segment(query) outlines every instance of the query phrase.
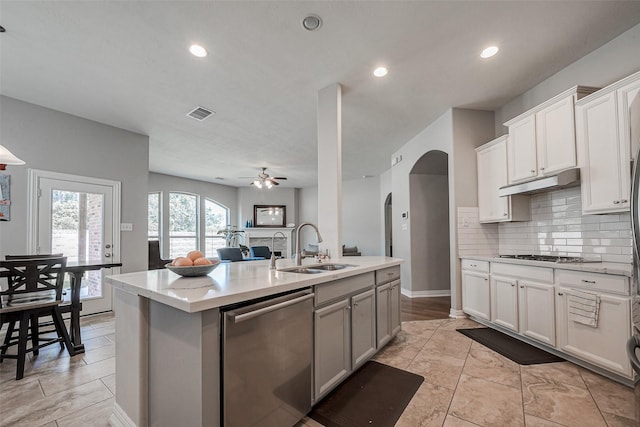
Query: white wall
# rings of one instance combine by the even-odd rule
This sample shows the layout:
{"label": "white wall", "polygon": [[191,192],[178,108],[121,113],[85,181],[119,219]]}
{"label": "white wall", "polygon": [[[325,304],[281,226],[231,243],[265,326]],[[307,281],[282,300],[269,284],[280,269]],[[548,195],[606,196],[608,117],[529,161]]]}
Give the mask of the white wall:
{"label": "white wall", "polygon": [[[342,181],[342,230],[343,244],[350,246],[357,245],[362,255],[384,255],[383,210],[384,198],[381,197],[379,176],[370,178]],[[318,198],[317,187],[306,187],[299,190],[299,223],[306,222],[318,223]],[[305,248],[308,243],[316,244],[315,234],[311,228],[304,228],[301,234],[301,248]],[[320,248],[324,249],[321,243]]]}
{"label": "white wall", "polygon": [[448,175],[420,174],[414,174],[410,176],[411,210],[409,216],[412,232],[411,238],[412,266],[412,280],[411,296],[431,296],[448,295],[451,287],[450,276],[450,244],[448,223],[449,219],[449,205],[448,200],[449,194]]}
{"label": "white wall", "polygon": [[11,221],[0,223],[0,257],[6,254],[25,253],[27,249],[27,172],[29,168],[114,180],[122,182],[121,207],[121,222],[134,224],[133,232],[121,232],[121,259],[123,263],[122,272],[147,270],[147,184],[149,149],[148,137],[0,95],[0,143],[27,163],[23,166],[9,166],[6,172],[11,175],[11,192],[12,196]]}
{"label": "white wall", "polygon": [[381,207],[384,203],[384,199],[380,199],[380,177],[342,181],[342,244],[349,246],[357,246],[363,256],[376,255],[383,255],[384,235],[380,233],[381,225],[383,219]]}
{"label": "white wall", "polygon": [[640,70],[640,24],[639,24],[565,68],[503,106],[496,111],[495,120],[496,135],[502,135],[508,132],[502,123],[503,123],[535,106],[576,85],[603,87],[637,71]]}
{"label": "white wall", "polygon": [[261,189],[251,186],[237,188],[237,217],[232,217],[232,219],[237,218],[237,222],[232,222],[243,228],[247,220],[253,221],[254,209],[254,205],[286,205],[286,223],[292,223],[297,224],[296,193],[296,189],[292,188],[283,188]]}
{"label": "white wall", "polygon": [[[384,204],[389,194],[392,193],[392,179],[391,168],[383,173],[379,177],[379,181],[380,185],[379,192],[381,223],[380,236],[381,234],[381,243],[380,254],[383,255],[385,254],[385,236],[386,232],[385,225],[385,209]],[[390,227],[391,241],[393,246],[393,235]],[[393,216],[393,198],[392,196],[392,212],[391,216]]]}

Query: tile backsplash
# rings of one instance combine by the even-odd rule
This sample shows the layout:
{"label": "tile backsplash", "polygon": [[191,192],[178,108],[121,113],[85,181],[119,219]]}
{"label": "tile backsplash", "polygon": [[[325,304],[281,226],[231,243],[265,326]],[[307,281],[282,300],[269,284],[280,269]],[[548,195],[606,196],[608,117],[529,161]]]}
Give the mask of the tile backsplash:
{"label": "tile backsplash", "polygon": [[477,207],[458,207],[457,212],[458,244],[459,256],[471,256],[475,255],[494,256],[498,254],[499,245],[498,228],[498,224],[479,224],[479,212]]}
{"label": "tile backsplash", "polygon": [[[598,259],[604,262],[614,262],[633,263],[630,213],[582,216],[580,186],[530,196],[531,220],[523,222],[514,222],[494,224],[476,224],[484,231],[473,234],[467,232],[471,227],[464,227],[461,210],[466,224],[474,222],[468,217],[474,212],[468,210],[474,208],[458,208],[459,255],[470,255],[473,250],[480,250],[479,246],[473,246],[481,241],[475,236],[482,235],[492,235],[497,225],[498,247],[492,254],[544,254],[566,256],[577,256]],[[489,239],[488,250],[495,249],[493,241]],[[477,223],[477,207],[474,214]],[[474,252],[480,255],[486,253],[482,252]]]}

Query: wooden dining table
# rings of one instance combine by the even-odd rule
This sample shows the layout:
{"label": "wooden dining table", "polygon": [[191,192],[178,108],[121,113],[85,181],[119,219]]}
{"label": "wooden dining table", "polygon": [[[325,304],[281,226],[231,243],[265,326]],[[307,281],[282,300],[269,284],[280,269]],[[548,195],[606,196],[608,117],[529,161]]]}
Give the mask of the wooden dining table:
{"label": "wooden dining table", "polygon": [[106,268],[121,267],[123,263],[115,262],[87,261],[81,262],[70,262],[66,265],[65,272],[69,274],[70,279],[71,297],[69,308],[70,316],[70,329],[69,333],[71,342],[73,346],[73,355],[80,353],[84,353],[85,349],[82,343],[80,328],[80,314],[82,305],[80,296],[83,276],[86,271],[98,270]]}

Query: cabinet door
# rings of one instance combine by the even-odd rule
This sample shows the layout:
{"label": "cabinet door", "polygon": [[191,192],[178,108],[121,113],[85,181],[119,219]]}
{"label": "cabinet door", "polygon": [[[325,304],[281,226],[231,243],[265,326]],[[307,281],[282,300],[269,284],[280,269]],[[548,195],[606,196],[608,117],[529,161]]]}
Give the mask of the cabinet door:
{"label": "cabinet door", "polygon": [[352,357],[351,362],[352,369],[355,369],[371,357],[376,352],[376,318],[375,289],[370,290],[351,297],[351,331],[352,345],[351,349]]}
{"label": "cabinet door", "polygon": [[631,298],[600,294],[600,307],[597,327],[593,327],[569,320],[568,315],[569,296],[573,290],[560,287],[557,292],[558,309],[557,313],[558,349],[611,371],[621,374],[628,378],[632,377],[632,371],[626,352],[626,343],[631,335]]}
{"label": "cabinet door", "polygon": [[535,115],[531,115],[509,126],[508,153],[508,171],[509,183],[513,183],[533,178],[537,175],[536,144],[536,136]]}
{"label": "cabinet door", "polygon": [[499,325],[517,332],[518,330],[518,310],[517,279],[492,276],[491,281],[491,321]]}
{"label": "cabinet door", "polygon": [[617,94],[619,121],[621,145],[624,149],[629,148],[629,152],[632,160],[636,160],[640,146],[640,78],[637,80],[617,90]]}
{"label": "cabinet door", "polygon": [[462,288],[463,310],[467,314],[488,320],[490,320],[490,287],[488,274],[476,273],[462,270]]}
{"label": "cabinet door", "polygon": [[391,282],[391,286],[389,292],[389,302],[390,324],[390,329],[392,337],[396,335],[401,329],[401,286],[400,281]]}
{"label": "cabinet door", "polygon": [[480,222],[488,222],[503,221],[509,219],[509,196],[501,198],[498,194],[498,189],[502,186],[507,185],[507,153],[506,138],[502,138],[501,141],[489,146],[485,149],[477,151],[478,194],[479,218]]}
{"label": "cabinet door", "polygon": [[536,139],[538,166],[538,175],[545,175],[554,173],[577,165],[576,156],[575,131],[574,108],[574,96],[572,95],[544,109],[536,114]]}
{"label": "cabinet door", "polygon": [[530,282],[521,280],[518,284],[519,316],[519,331],[520,333],[543,343],[553,346],[556,344],[555,324],[555,289],[553,285]]}
{"label": "cabinet door", "polygon": [[390,285],[389,283],[376,287],[376,307],[377,329],[377,347],[381,348],[388,343],[391,338],[390,315],[389,297]]}
{"label": "cabinet door", "polygon": [[617,116],[616,93],[612,92],[576,107],[576,118],[578,149],[581,172],[583,213],[601,213],[625,211],[629,210],[630,175],[629,170],[629,153],[621,150]]}
{"label": "cabinet door", "polygon": [[350,299],[346,299],[315,311],[315,340],[314,359],[315,397],[316,401],[324,394],[348,375],[351,369],[350,348],[351,344],[350,327]]}

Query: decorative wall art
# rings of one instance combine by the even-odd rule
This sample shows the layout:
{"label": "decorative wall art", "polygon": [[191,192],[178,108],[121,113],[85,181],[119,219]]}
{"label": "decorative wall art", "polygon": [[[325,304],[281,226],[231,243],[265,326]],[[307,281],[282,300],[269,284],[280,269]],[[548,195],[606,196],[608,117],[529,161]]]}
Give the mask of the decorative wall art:
{"label": "decorative wall art", "polygon": [[10,196],[10,175],[6,174],[0,174],[0,221],[10,221],[10,205],[11,201]]}
{"label": "decorative wall art", "polygon": [[253,227],[284,227],[286,223],[286,206],[282,205],[254,205],[254,216]]}

